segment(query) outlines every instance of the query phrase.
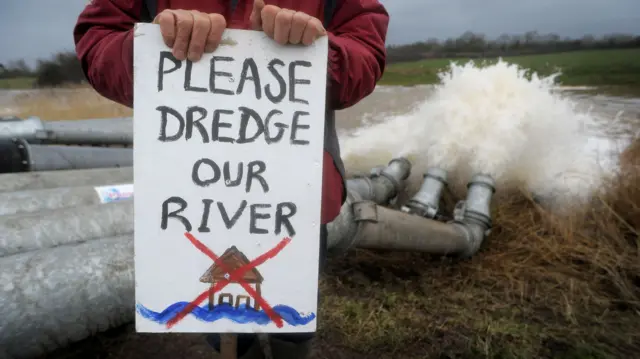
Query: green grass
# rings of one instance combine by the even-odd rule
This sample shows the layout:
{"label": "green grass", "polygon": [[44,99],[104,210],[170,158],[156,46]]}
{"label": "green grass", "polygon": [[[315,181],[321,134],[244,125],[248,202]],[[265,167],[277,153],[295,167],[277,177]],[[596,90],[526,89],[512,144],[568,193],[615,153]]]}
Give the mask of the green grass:
{"label": "green grass", "polygon": [[[505,57],[504,60],[532,70],[541,75],[549,75],[559,71],[563,72],[559,79],[562,84],[576,86],[575,85],[640,87],[640,49],[618,49],[614,50],[590,50],[540,55]],[[385,85],[404,85],[433,84],[438,82],[437,73],[446,68],[451,61],[462,63],[470,61],[466,59],[430,59],[415,62],[392,64],[387,67],[380,84]],[[475,60],[489,64],[497,61],[497,59]]]}
{"label": "green grass", "polygon": [[35,79],[28,77],[21,77],[17,78],[8,78],[0,79],[0,89],[18,90],[23,89],[28,89],[32,88]]}

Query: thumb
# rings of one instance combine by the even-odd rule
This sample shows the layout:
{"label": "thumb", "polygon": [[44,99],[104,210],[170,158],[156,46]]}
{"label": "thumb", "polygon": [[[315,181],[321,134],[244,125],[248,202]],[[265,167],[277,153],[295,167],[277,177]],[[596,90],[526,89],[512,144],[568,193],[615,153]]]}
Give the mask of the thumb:
{"label": "thumb", "polygon": [[262,19],[261,15],[262,11],[265,6],[265,4],[264,0],[254,0],[254,3],[251,15],[250,16],[250,20],[251,26],[253,30],[261,30],[262,28]]}

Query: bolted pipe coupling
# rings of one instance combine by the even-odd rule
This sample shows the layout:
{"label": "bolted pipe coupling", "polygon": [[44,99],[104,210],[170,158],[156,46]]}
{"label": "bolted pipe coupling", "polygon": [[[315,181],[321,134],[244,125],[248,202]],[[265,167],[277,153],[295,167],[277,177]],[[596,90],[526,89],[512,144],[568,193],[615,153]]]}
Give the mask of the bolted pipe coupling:
{"label": "bolted pipe coupling", "polygon": [[358,177],[347,180],[347,192],[357,192],[361,200],[370,200],[378,204],[386,204],[393,200],[400,192],[404,186],[404,181],[410,174],[411,168],[411,164],[406,158],[397,158],[390,161],[386,167],[378,167],[371,170],[369,177]]}
{"label": "bolted pipe coupling", "polygon": [[495,181],[490,176],[482,174],[476,174],[471,180],[468,185],[468,190],[466,200],[465,209],[466,217],[470,219],[473,218],[484,222],[489,227],[491,227],[491,211],[490,209],[492,197],[495,192]]}
{"label": "bolted pipe coupling", "polygon": [[473,176],[467,187],[468,187],[467,196],[465,200],[457,203],[454,212],[454,223],[460,224],[467,234],[467,239],[469,246],[466,252],[462,254],[465,257],[470,257],[478,251],[484,239],[490,232],[492,225],[490,205],[495,189],[495,182],[489,175],[479,174]]}
{"label": "bolted pipe coupling", "polygon": [[424,180],[419,190],[402,208],[403,212],[417,215],[428,218],[435,218],[439,210],[439,205],[443,189],[447,186],[447,172],[441,168],[433,167],[428,169],[424,176]]}
{"label": "bolted pipe coupling", "polygon": [[401,157],[402,158],[396,158],[391,160],[386,167],[382,168],[378,168],[374,169],[372,174],[375,178],[375,176],[381,176],[385,178],[391,182],[397,194],[401,190],[403,186],[403,181],[407,179],[410,174],[411,168],[411,164],[409,160],[405,158]]}

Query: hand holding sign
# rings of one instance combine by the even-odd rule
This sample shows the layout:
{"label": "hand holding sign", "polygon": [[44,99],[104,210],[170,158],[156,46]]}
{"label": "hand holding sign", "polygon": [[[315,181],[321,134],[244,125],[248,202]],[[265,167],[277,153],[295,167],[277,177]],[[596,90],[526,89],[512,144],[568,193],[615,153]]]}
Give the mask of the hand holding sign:
{"label": "hand holding sign", "polygon": [[302,12],[282,8],[272,5],[265,5],[264,0],[255,0],[253,10],[250,19],[253,30],[262,30],[271,38],[282,45],[289,44],[299,44],[310,45],[319,37],[326,35],[326,31],[321,21],[316,18]]}
{"label": "hand holding sign", "polygon": [[181,61],[188,58],[191,61],[198,61],[204,52],[209,53],[213,52],[218,46],[221,40],[222,34],[226,27],[226,21],[223,15],[217,14],[207,14],[194,10],[189,11],[185,10],[165,10],[156,16],[153,22],[155,24],[159,24],[165,44],[170,47],[175,58]]}

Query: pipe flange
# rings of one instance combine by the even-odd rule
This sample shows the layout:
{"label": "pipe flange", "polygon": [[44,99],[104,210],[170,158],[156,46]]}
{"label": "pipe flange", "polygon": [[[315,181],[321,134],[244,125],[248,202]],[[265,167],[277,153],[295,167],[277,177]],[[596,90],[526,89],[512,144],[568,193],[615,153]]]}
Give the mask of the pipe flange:
{"label": "pipe flange", "polygon": [[[388,179],[392,184],[397,194],[402,188],[402,181],[406,180],[410,176],[411,163],[409,160],[403,157],[393,159],[388,163],[387,167],[382,170],[379,175]],[[391,171],[390,168],[396,164],[400,167],[395,171]],[[402,168],[406,166],[406,169]]]}
{"label": "pipe flange", "polygon": [[488,228],[492,228],[492,219],[485,214],[472,210],[468,209],[466,205],[466,201],[459,201],[456,205],[453,212],[453,220],[456,222],[463,223],[467,221],[475,222]]}
{"label": "pipe flange", "polygon": [[28,161],[24,149],[20,147],[20,140],[15,138],[8,140],[0,140],[0,173],[10,173],[25,172],[29,171]]}
{"label": "pipe flange", "polygon": [[495,183],[491,176],[482,174],[475,174],[469,183],[467,184],[467,188],[470,188],[472,186],[477,185],[485,187],[491,189],[492,194],[496,192]]}
{"label": "pipe flange", "polygon": [[447,186],[448,182],[447,181],[447,173],[445,170],[438,167],[432,167],[427,170],[427,172],[423,175],[423,179],[429,177],[434,179],[440,182],[445,186]]}
{"label": "pipe flange", "polygon": [[402,208],[403,212],[420,216],[426,218],[432,219],[436,217],[439,211],[439,208],[434,206],[424,204],[420,202],[413,200],[409,200]]}
{"label": "pipe flange", "polygon": [[22,157],[22,163],[25,172],[31,171],[33,166],[32,155],[29,143],[24,139],[12,139]]}

